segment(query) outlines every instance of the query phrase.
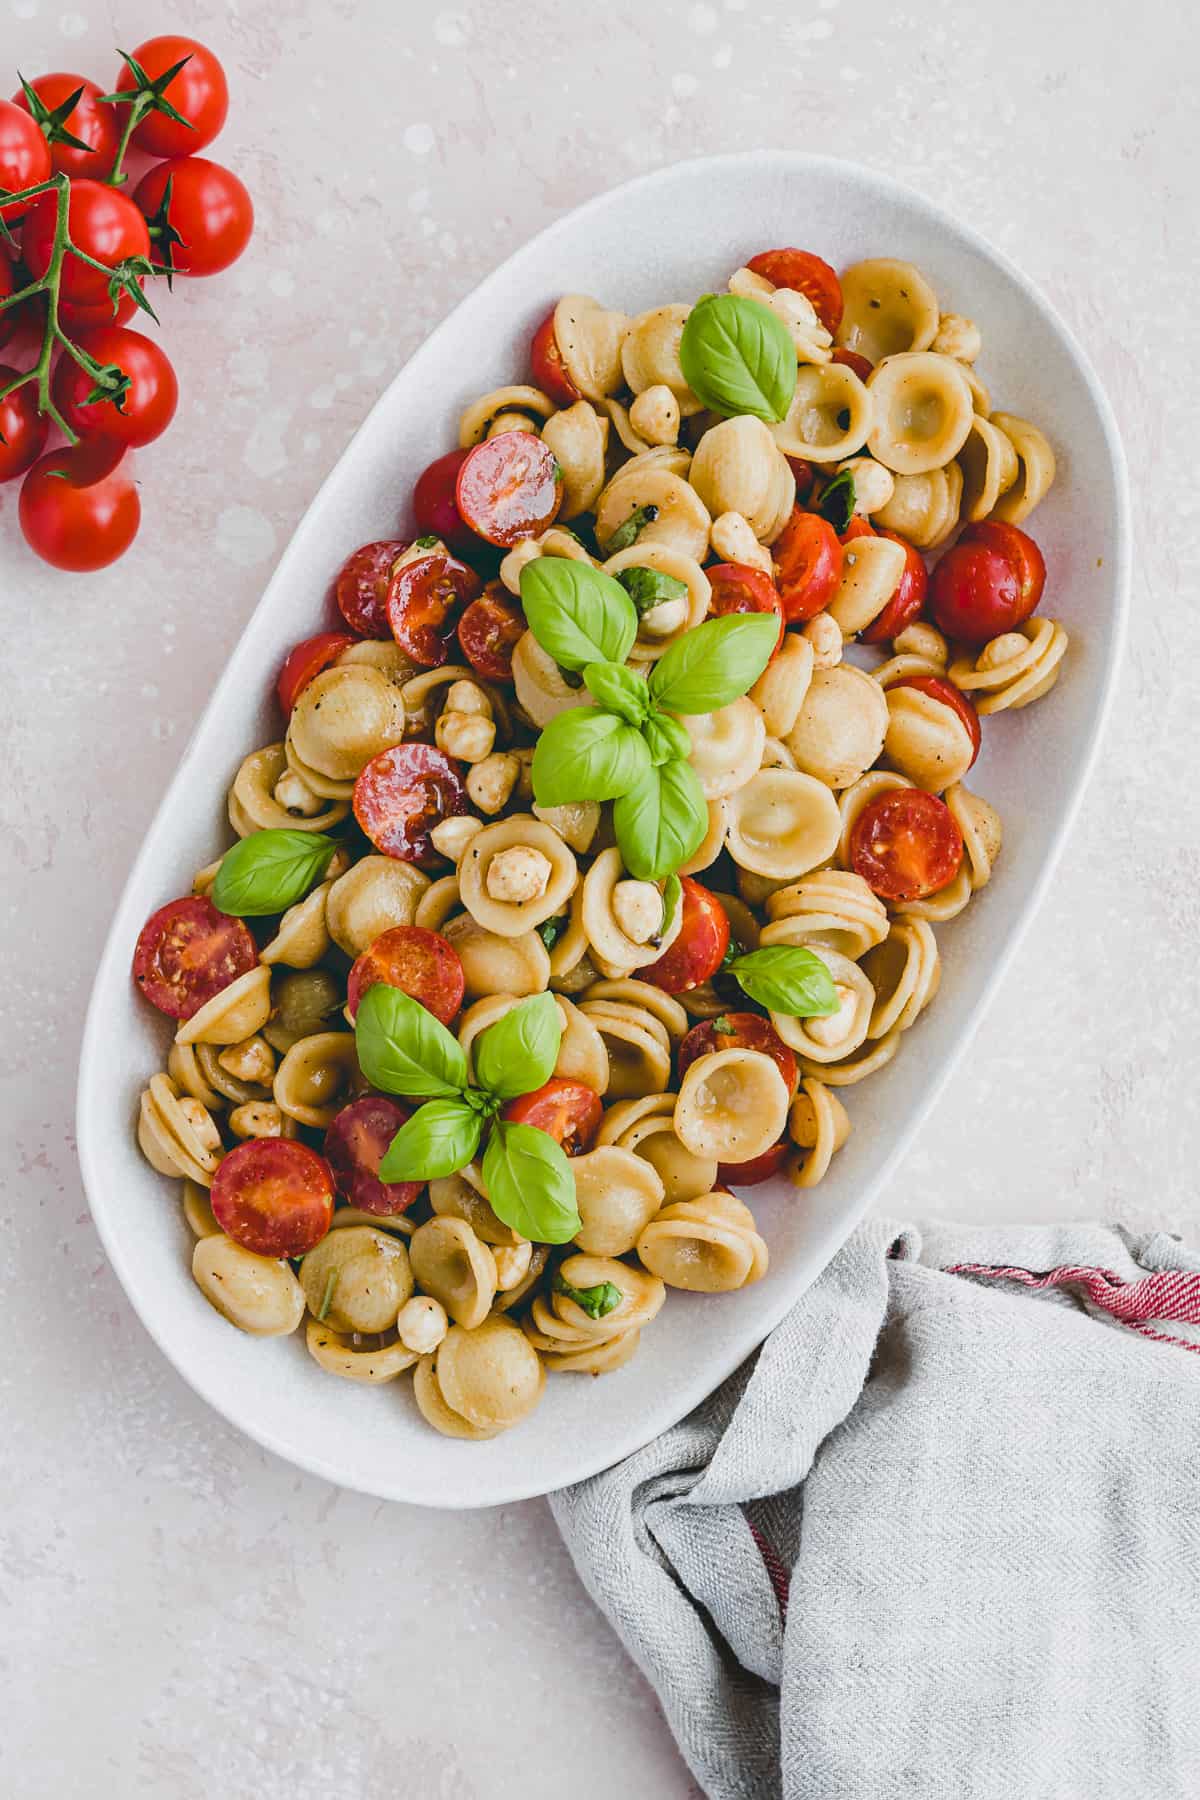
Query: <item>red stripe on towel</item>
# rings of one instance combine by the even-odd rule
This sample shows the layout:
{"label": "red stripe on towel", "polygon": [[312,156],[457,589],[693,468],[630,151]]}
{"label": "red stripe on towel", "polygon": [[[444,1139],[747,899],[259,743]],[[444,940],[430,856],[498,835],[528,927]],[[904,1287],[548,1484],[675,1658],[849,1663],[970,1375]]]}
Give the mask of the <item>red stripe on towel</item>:
{"label": "red stripe on towel", "polygon": [[1041,1275],[1016,1267],[964,1263],[949,1267],[946,1272],[991,1280],[1013,1280],[1031,1288],[1064,1287],[1079,1288],[1095,1306],[1146,1337],[1200,1353],[1200,1343],[1154,1329],[1148,1321],[1172,1320],[1200,1326],[1200,1275],[1178,1271],[1154,1273],[1127,1284],[1111,1271],[1066,1264]]}
{"label": "red stripe on towel", "polygon": [[790,1583],[789,1574],[777,1551],[754,1524],[747,1519],[750,1531],[761,1556],[774,1593],[782,1620],[786,1622]]}

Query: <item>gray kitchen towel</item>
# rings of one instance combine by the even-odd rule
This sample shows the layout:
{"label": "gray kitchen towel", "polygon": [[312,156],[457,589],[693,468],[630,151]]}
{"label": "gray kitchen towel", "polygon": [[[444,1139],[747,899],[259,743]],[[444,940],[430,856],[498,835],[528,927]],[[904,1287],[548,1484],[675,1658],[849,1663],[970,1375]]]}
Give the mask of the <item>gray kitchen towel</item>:
{"label": "gray kitchen towel", "polygon": [[1200,1800],[1200,1357],[1185,1346],[1200,1341],[1200,1259],[1163,1233],[1145,1239],[1101,1226],[917,1229],[875,1220],[862,1226],[752,1359],[684,1421],[610,1471],[551,1497],[556,1518],[584,1583],[654,1687],[689,1766],[711,1800],[1110,1800]]}

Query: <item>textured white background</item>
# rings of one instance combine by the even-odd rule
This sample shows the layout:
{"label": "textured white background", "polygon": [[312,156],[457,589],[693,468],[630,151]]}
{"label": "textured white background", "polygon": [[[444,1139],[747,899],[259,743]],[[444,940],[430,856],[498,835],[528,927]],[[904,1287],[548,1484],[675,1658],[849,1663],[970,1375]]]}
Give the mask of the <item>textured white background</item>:
{"label": "textured white background", "polygon": [[384,1506],[322,1486],[240,1440],[188,1392],[142,1334],[104,1262],[80,1190],[71,1133],[75,1052],[90,975],[125,870],[207,691],[307,500],[394,367],[479,275],[562,210],[637,171],[705,151],[775,144],[843,153],[892,172],[969,218],[1043,284],[1100,366],[1124,433],[1139,503],[1134,628],[1113,726],[1069,852],[998,1002],[886,1199],[889,1212],[978,1218],[1107,1216],[1200,1234],[1193,1170],[1200,1148],[1194,1037],[1197,995],[1197,497],[1195,435],[1198,149],[1192,102],[1196,25],[1167,0],[1084,6],[1077,0],[785,0],[611,0],[603,7],[502,0],[444,10],[409,0],[177,0],[174,9],[0,0],[0,80],[61,67],[112,80],[114,52],[166,27],[195,31],[231,70],[232,119],[213,153],[248,180],[260,213],[256,242],[234,271],[164,299],[165,336],[184,390],[177,426],[140,459],[145,524],[133,554],[98,578],[56,576],[31,559],[16,533],[14,489],[0,490],[0,588],[4,609],[4,1030],[0,1392],[6,1429],[0,1486],[0,1791],[33,1800],[87,1793],[172,1800],[339,1794],[445,1800],[695,1794],[648,1693],[577,1586],[542,1502],[462,1517]]}

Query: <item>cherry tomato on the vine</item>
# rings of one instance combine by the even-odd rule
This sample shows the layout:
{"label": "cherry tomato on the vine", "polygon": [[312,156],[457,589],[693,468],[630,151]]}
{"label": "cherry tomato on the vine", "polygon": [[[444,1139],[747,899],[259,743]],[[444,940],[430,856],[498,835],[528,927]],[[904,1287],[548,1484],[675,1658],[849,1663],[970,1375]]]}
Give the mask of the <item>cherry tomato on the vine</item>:
{"label": "cherry tomato on the vine", "polygon": [[129,388],[115,400],[88,401],[97,386],[92,376],[67,354],[62,356],[55,371],[52,386],[53,399],[69,425],[82,438],[100,438],[135,448],[150,443],[168,427],[177,407],[178,386],[172,365],[159,345],[144,334],[115,325],[89,328],[77,334],[74,341],[100,364],[119,367],[130,380]]}
{"label": "cherry tomato on the vine", "polygon": [[200,156],[186,156],[156,165],[141,179],[132,197],[141,213],[160,231],[164,223],[171,228],[168,234],[155,237],[154,260],[157,266],[169,267],[177,273],[200,277],[214,274],[230,266],[244,252],[253,232],[254,214],[250,194],[240,179],[225,167]]}
{"label": "cherry tomato on the vine", "polygon": [[358,640],[344,633],[324,632],[302,641],[293,647],[284,662],[276,682],[276,690],[284,716],[289,718],[300,693],[316,675],[333,663],[340,654]]}
{"label": "cherry tomato on the vine", "polygon": [[121,451],[101,442],[61,448],[41,456],[25,477],[19,500],[19,521],[29,546],[44,560],[61,569],[78,572],[97,571],[118,559],[132,543],[140,524],[140,498]]}
{"label": "cherry tomato on the vine", "polygon": [[801,623],[815,616],[829,604],[842,573],[843,551],[832,525],[818,514],[804,511],[797,506],[781,534],[771,547],[786,622]]}
{"label": "cherry tomato on the vine", "polygon": [[[150,258],[150,240],[145,217],[125,194],[89,178],[71,182],[68,207],[68,224],[73,244],[110,269],[133,257]],[[66,324],[90,324],[113,323],[107,274],[68,255],[62,266],[60,316]],[[51,190],[35,202],[24,222],[21,242],[25,260],[34,279],[45,275],[51,260],[56,228],[57,194]]]}
{"label": "cherry tomato on the vine", "polygon": [[[193,38],[164,34],[143,42],[131,55],[152,82],[156,82],[177,63],[185,64],[164,87],[164,98],[186,122],[182,124],[159,110],[150,110],[134,129],[132,142],[149,156],[168,158],[187,156],[209,145],[222,129],[228,112],[228,88],[223,67],[213,52]],[[129,64],[124,62],[116,83],[116,92],[131,92],[139,85]]]}
{"label": "cherry tomato on the vine", "polygon": [[[46,114],[53,114],[78,91],[80,96],[72,109],[57,122],[49,142],[52,169],[73,178],[83,177],[101,179],[107,176],[115,159],[120,133],[118,109],[103,100],[101,87],[84,77],[64,72],[55,72],[33,78],[28,84]],[[33,111],[29,98],[23,90],[11,96],[14,104],[29,114]],[[61,139],[59,131],[79,140],[86,148],[81,149]]]}
{"label": "cherry tomato on the vine", "polygon": [[751,258],[746,266],[778,287],[801,293],[810,301],[822,325],[831,333],[835,333],[840,323],[843,309],[842,290],[836,273],[828,263],[813,253],[793,248],[763,251]]}
{"label": "cherry tomato on the vine", "polygon": [[[0,401],[0,482],[6,482],[25,472],[41,453],[47,436],[48,420],[37,412],[36,383],[30,382]],[[19,372],[0,364],[0,388]]]}
{"label": "cherry tomato on the vine", "polygon": [[581,395],[565,366],[555,334],[555,308],[551,309],[536,329],[531,342],[530,359],[534,382],[561,407],[569,407],[580,399]]}
{"label": "cherry tomato on the vine", "polygon": [[[52,173],[50,149],[42,132],[27,112],[10,101],[0,99],[0,191],[18,192],[46,181]],[[21,202],[0,206],[0,217],[10,224],[27,212],[27,206]],[[54,194],[47,195],[53,204]]]}

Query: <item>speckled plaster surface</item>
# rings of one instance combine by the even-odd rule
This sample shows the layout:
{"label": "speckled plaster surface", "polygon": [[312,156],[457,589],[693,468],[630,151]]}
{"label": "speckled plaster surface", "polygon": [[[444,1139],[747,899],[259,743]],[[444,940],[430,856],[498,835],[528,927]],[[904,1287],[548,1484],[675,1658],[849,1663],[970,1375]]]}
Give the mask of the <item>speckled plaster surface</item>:
{"label": "speckled plaster surface", "polygon": [[70,1133],[75,1057],[90,973],[125,871],[207,692],[295,521],[391,371],[455,299],[514,246],[570,205],[640,170],[705,151],[768,144],[846,153],[897,175],[970,219],[1041,282],[1083,340],[1108,385],[1129,450],[1139,530],[1131,643],[1113,724],[1071,845],[999,1000],[890,1191],[888,1211],[982,1219],[1106,1216],[1200,1235],[1195,1036],[1197,1007],[1196,570],[1200,549],[1190,373],[1197,360],[1197,133],[1181,65],[1196,60],[1196,22],[1165,0],[1127,7],[1048,0],[661,3],[591,8],[512,0],[456,7],[342,0],[177,0],[174,8],[0,0],[2,66],[109,72],[113,50],[166,27],[195,31],[221,52],[233,74],[234,114],[216,153],[248,179],[259,208],[259,236],[237,269],[166,301],[166,337],[184,389],[178,425],[140,461],[145,524],[134,554],[95,579],[58,577],[28,556],[15,530],[15,491],[0,489],[0,574],[5,672],[3,1158],[0,1395],[6,1436],[0,1487],[0,1791],[29,1800],[93,1794],[175,1800],[352,1793],[367,1800],[695,1794],[647,1690],[579,1589],[542,1502],[458,1517],[377,1504],[299,1475],[235,1435],[187,1390],[147,1340],[107,1268],[81,1193]]}

